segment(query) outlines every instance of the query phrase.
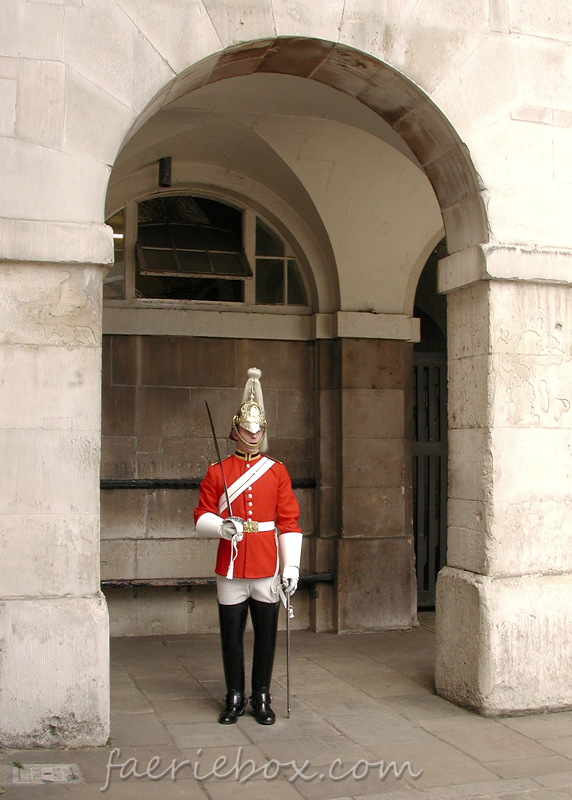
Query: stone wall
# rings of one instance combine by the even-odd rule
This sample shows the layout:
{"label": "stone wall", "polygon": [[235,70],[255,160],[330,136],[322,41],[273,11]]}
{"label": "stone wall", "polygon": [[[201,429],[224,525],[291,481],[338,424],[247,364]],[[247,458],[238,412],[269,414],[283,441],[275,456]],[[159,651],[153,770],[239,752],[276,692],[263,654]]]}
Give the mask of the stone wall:
{"label": "stone wall", "polygon": [[[293,480],[308,482],[315,480],[313,385],[314,344],[163,336],[105,336],[103,351],[102,451],[101,479],[201,480],[209,463],[216,459],[204,401],[210,404],[222,458],[235,451],[228,437],[232,416],[240,403],[248,366],[259,366],[263,373],[262,382],[269,429],[270,455],[286,464]],[[102,580],[213,578],[217,542],[197,539],[193,516],[199,489],[179,488],[102,489],[101,492]],[[213,586],[182,589],[152,587],[144,589],[108,588],[112,635],[197,632],[217,630],[218,622]],[[314,489],[304,488],[295,490],[301,509],[301,525],[306,536],[302,567],[308,572],[310,561],[309,539],[314,529]],[[301,591],[295,596],[297,626],[306,628],[309,623],[308,592]],[[205,607],[204,597],[214,600]]]}

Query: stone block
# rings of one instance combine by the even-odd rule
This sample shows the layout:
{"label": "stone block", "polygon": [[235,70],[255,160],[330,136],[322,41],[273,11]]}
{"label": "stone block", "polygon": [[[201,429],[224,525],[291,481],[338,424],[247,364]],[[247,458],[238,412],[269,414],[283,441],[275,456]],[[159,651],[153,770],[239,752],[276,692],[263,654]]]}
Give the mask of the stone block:
{"label": "stone block", "polygon": [[102,393],[101,425],[103,436],[120,437],[133,437],[136,432],[136,386],[103,386]]}
{"label": "stone block", "polygon": [[[487,489],[491,486],[493,469],[491,448],[489,433],[486,429],[455,429],[449,430],[449,452],[448,456],[449,472],[449,499],[484,501]],[[510,457],[515,457],[513,452]]]}
{"label": "stone block", "polygon": [[[157,96],[161,90],[166,93],[166,87],[175,75],[174,69],[163,57],[145,35],[141,31],[137,31],[134,40],[133,62],[134,72],[137,77],[133,87],[132,108],[139,113],[148,105],[151,97],[159,105]],[[159,17],[155,16],[155,21]]]}
{"label": "stone block", "polygon": [[127,490],[101,490],[100,500],[101,514],[101,539],[133,539],[146,537],[147,527],[146,509],[148,492],[134,489]]}
{"label": "stone block", "polygon": [[314,494],[315,490],[311,489],[297,489],[294,492],[299,505],[300,511],[299,525],[305,534],[309,535],[313,533],[314,525]]}
{"label": "stone block", "polygon": [[189,414],[190,394],[188,389],[179,388],[142,386],[137,388],[137,421],[136,428],[138,436],[157,436],[169,438],[184,438],[188,436],[190,423]]}
{"label": "stone block", "polygon": [[490,292],[491,309],[490,314],[490,329],[492,353],[534,356],[538,355],[559,357],[570,356],[572,349],[572,310],[570,300],[572,296],[572,288],[567,286],[547,285],[529,282],[496,281],[491,283]]}
{"label": "stone block", "polygon": [[569,429],[572,425],[570,382],[572,378],[572,359],[568,356],[528,356],[508,355],[493,355],[490,361],[490,403],[489,412],[492,424],[496,427],[562,428]]}
{"label": "stone block", "polygon": [[261,381],[263,389],[291,389],[296,390],[311,389],[313,384],[313,374],[314,346],[312,342],[280,341],[237,339],[235,344],[236,358],[234,386],[243,387],[247,377],[248,368],[256,366],[262,371]]}
{"label": "stone block", "polygon": [[527,713],[560,709],[572,705],[572,635],[572,614],[568,600],[572,587],[571,575],[525,576],[510,578],[489,578],[446,567],[440,573],[437,586],[436,683],[437,693],[451,702],[474,709],[487,716]]}
{"label": "stone block", "polygon": [[111,351],[111,383],[115,385],[139,385],[140,349],[141,337],[133,336],[112,335],[103,338],[109,339]]}
{"label": "stone block", "polygon": [[342,491],[342,536],[353,538],[362,538],[403,536],[405,530],[404,507],[404,499],[405,495],[403,487],[365,488],[349,488],[345,487]]}
{"label": "stone block", "polygon": [[0,370],[2,377],[0,388],[0,428],[35,429],[90,430],[98,434],[100,427],[100,408],[101,377],[100,350],[96,347],[79,347],[73,348],[50,346],[28,348],[15,345],[0,345]]}
{"label": "stone block", "polygon": [[328,438],[323,438],[318,441],[319,453],[318,474],[316,477],[321,486],[327,486],[325,487],[335,486],[339,479],[340,467],[340,451],[338,439]]}
{"label": "stone block", "polygon": [[112,364],[111,351],[111,337],[107,336],[102,336],[102,382],[103,386],[107,386],[111,384],[111,368]]}
{"label": "stone block", "polygon": [[[208,402],[217,436],[225,440],[229,435],[233,416],[237,411],[242,399],[243,387],[230,389],[210,388],[212,389],[195,388],[191,389],[191,435],[196,436],[201,436],[212,439],[212,432],[204,401]],[[277,416],[277,392],[273,390],[267,390],[263,388],[265,414],[268,425],[268,433],[269,441],[276,439],[278,427]],[[230,452],[234,452],[234,444],[230,443]]]}
{"label": "stone block", "polygon": [[[490,364],[490,357],[485,355],[449,360],[447,373],[449,405],[449,429],[466,428],[484,428],[489,424],[491,411],[490,403],[495,397],[495,390],[496,380],[489,374]],[[496,401],[504,404],[508,399],[505,394]]]}
{"label": "stone block", "polygon": [[554,169],[556,178],[560,180],[568,181],[572,180],[572,124],[565,127],[556,127],[553,129],[554,143]]}
{"label": "stone block", "polygon": [[[160,451],[156,452],[142,451],[137,453],[137,474],[139,478],[179,479],[186,478],[203,478],[210,463],[216,460],[216,453],[211,439],[162,439]],[[227,453],[234,450],[233,446],[228,447],[227,439],[220,439],[219,444],[222,459],[226,457]]]}
{"label": "stone block", "polygon": [[0,517],[0,550],[2,554],[2,593],[3,597],[49,597],[68,595],[89,595],[99,592],[99,518],[97,514],[85,515],[71,514],[67,515],[33,513],[15,516],[5,514]]}
{"label": "stone block", "polygon": [[[518,39],[521,70],[520,80],[524,90],[523,99],[528,105],[543,106],[556,110],[572,110],[572,105],[566,89],[568,72],[571,68],[571,57],[569,49],[571,26],[563,0],[556,0],[550,7],[550,14],[543,13],[538,9],[532,12],[536,18],[534,23],[538,25],[536,36],[514,37]],[[549,39],[544,39],[542,31],[551,26],[555,34]],[[534,7],[528,6],[525,13],[531,11]],[[521,8],[526,4],[521,0],[519,4]],[[511,31],[512,27],[512,5],[511,7]],[[551,68],[546,68],[549,63]]]}
{"label": "stone block", "polygon": [[306,479],[314,477],[314,443],[312,439],[275,439],[271,444],[269,455],[283,462],[287,468],[292,479]]}
{"label": "stone block", "polygon": [[[342,0],[335,0],[326,6],[294,4],[281,0],[273,0],[271,5],[272,11],[272,17],[278,36],[291,36],[295,37],[314,36],[316,31],[320,30],[324,43],[319,43],[323,47],[325,43],[338,40],[345,4]],[[269,27],[267,36],[273,28]]]}
{"label": "stone block", "polygon": [[0,429],[0,450],[3,455],[4,480],[0,489],[0,506],[11,514],[99,515],[99,460],[100,438],[98,433],[89,431]]}
{"label": "stone block", "polygon": [[[203,2],[188,3],[183,14],[178,3],[166,4],[158,0],[125,0],[123,7],[137,27],[162,58],[177,73],[186,70],[190,64],[196,64],[212,53],[218,53],[223,46]],[[147,100],[153,95],[149,93]]]}
{"label": "stone block", "polygon": [[397,439],[404,438],[405,432],[405,400],[404,391],[400,389],[343,389],[341,394],[342,398],[342,426],[344,438],[366,439],[370,438],[389,439]]}
{"label": "stone block", "polygon": [[315,533],[321,537],[330,537],[338,535],[341,529],[340,518],[340,490],[335,487],[327,487],[319,486],[318,490],[319,513],[318,511],[319,527]]}
{"label": "stone block", "polygon": [[430,32],[434,27],[436,9],[433,3],[425,6],[416,13],[409,16],[405,25],[400,28],[399,37],[392,51],[392,64],[430,94],[463,59],[464,54],[473,52],[489,32],[489,2],[472,2],[468,0],[447,8],[439,18],[438,45],[441,58],[435,58],[435,47],[430,44]]}
{"label": "stone block", "polygon": [[395,439],[344,439],[342,446],[343,468],[343,488],[361,488],[368,487],[374,488],[402,486],[404,482],[404,462],[405,450],[403,441]]}
{"label": "stone block", "polygon": [[572,497],[544,497],[513,502],[494,502],[490,516],[489,535],[486,541],[487,573],[492,576],[504,576],[530,574],[572,573]]}
{"label": "stone block", "polygon": [[137,555],[136,577],[153,579],[160,578],[174,578],[205,577],[214,576],[214,571],[218,542],[214,540],[192,539],[157,539],[153,540],[140,540],[136,541]]}
{"label": "stone block", "polygon": [[317,341],[315,345],[316,349],[316,356],[318,364],[318,388],[322,390],[333,389],[339,389],[340,385],[340,341],[332,339],[323,339]]}
{"label": "stone block", "polygon": [[36,262],[36,268],[45,269],[46,264],[57,264],[57,268],[61,270],[64,265],[77,269],[77,264],[94,265],[109,265],[113,263],[113,241],[111,228],[104,224],[77,222],[58,222],[51,220],[7,219],[0,219],[0,259],[15,262]]}
{"label": "stone block", "polygon": [[274,35],[275,23],[272,4],[269,0],[265,0],[248,5],[238,4],[232,0],[227,0],[220,2],[213,0],[204,0],[203,4],[224,47],[249,40],[256,41]]}
{"label": "stone block", "polygon": [[568,430],[517,428],[494,429],[491,433],[490,440],[492,460],[495,502],[514,502],[536,500],[550,498],[556,501],[567,500],[571,497],[572,463],[572,432]]}
{"label": "stone block", "polygon": [[[487,126],[508,115],[515,108],[522,103],[522,69],[521,58],[522,44],[517,37],[507,36],[483,36],[479,45],[460,62],[434,91],[432,98],[448,117],[461,138],[472,150],[473,142]],[[486,165],[477,162],[476,168],[479,172]],[[463,92],[459,93],[458,88],[462,80]],[[482,100],[485,95],[487,99],[485,104]],[[475,131],[474,138],[470,133]]]}
{"label": "stone block", "polygon": [[101,441],[101,479],[111,480],[126,479],[134,479],[136,474],[136,439],[131,437],[103,437]]}
{"label": "stone block", "polygon": [[313,536],[310,540],[310,570],[313,572],[335,572],[336,568],[337,542],[331,539],[326,539]]}
{"label": "stone block", "polygon": [[341,380],[343,388],[386,389],[404,389],[410,379],[408,371],[411,346],[407,343],[389,340],[344,339],[341,343]]}
{"label": "stone block", "polygon": [[[98,594],[88,597],[33,600],[15,599],[0,603],[0,637],[4,643],[2,659],[3,690],[0,696],[0,743],[9,748],[66,747],[74,748],[104,746],[109,737],[109,634],[107,608],[103,596]],[[53,669],[38,668],[44,664],[58,665]]]}
{"label": "stone block", "polygon": [[[65,151],[112,165],[133,118],[133,110],[113,97],[104,89],[99,87],[73,70],[68,70],[65,82]],[[64,93],[62,88],[60,95],[62,107],[59,117],[60,127],[63,120],[63,111]]]}
{"label": "stone block", "polygon": [[17,81],[12,79],[0,78],[0,136],[14,136],[15,131],[16,113],[16,95]]}
{"label": "stone block", "polygon": [[134,24],[121,7],[111,7],[103,0],[98,0],[87,5],[66,8],[64,27],[64,42],[66,61],[71,68],[85,79],[103,89],[126,106],[130,108],[132,101],[134,77],[133,49],[137,32]]}
{"label": "stone block", "polygon": [[277,394],[277,430],[276,434],[279,439],[298,438],[312,438],[313,432],[313,399],[311,391],[278,390]]}
{"label": "stone block", "polygon": [[[553,173],[553,130],[552,125],[531,123],[504,118],[481,131],[479,136],[474,139],[471,148],[471,154],[477,163],[482,164],[481,173],[484,182],[490,187],[503,186],[507,184],[521,184],[550,179]],[[511,141],[510,151],[507,153],[506,142]]]}
{"label": "stone block", "polygon": [[449,498],[447,505],[447,565],[479,574],[488,574],[490,567],[490,558],[489,554],[490,542],[488,527],[490,523],[490,513],[487,521],[487,505],[482,501],[453,498]]}
{"label": "stone block", "polygon": [[186,594],[187,614],[188,614],[187,627],[188,631],[194,633],[218,633],[219,629],[218,609],[216,599],[216,587],[212,586],[196,586],[189,589]]}
{"label": "stone block", "polygon": [[[0,142],[0,158],[10,164],[10,169],[4,175],[5,193],[0,194],[0,213],[4,219],[24,220],[24,227],[34,227],[33,221],[50,222],[49,228],[59,228],[66,223],[80,223],[81,240],[95,239],[95,244],[101,244],[101,230],[98,230],[109,178],[109,165],[86,159],[51,148],[40,147],[36,144],[13,138],[5,137]],[[52,241],[41,243],[50,247],[50,257],[44,260],[57,260],[60,254],[54,251]],[[87,263],[85,251],[79,250],[79,257],[73,260]],[[104,247],[106,260],[112,253],[106,240]],[[21,242],[20,246],[25,249],[29,246],[29,242]],[[88,259],[92,263],[101,263],[94,259]],[[62,242],[62,250],[66,249],[66,243]],[[91,227],[86,221],[93,221]]]}
{"label": "stone block", "polygon": [[415,583],[413,543],[412,539],[403,537],[392,539],[340,539],[338,547],[337,599],[338,609],[337,632],[354,632],[410,628],[416,612],[416,587]]}
{"label": "stone block", "polygon": [[129,588],[113,588],[105,588],[104,593],[107,603],[109,618],[110,637],[120,637],[137,635],[137,591]]}
{"label": "stone block", "polygon": [[175,635],[188,633],[187,593],[185,589],[179,590],[168,587],[142,587],[137,590],[137,635],[142,636]]}
{"label": "stone block", "polygon": [[340,406],[341,395],[339,390],[331,389],[321,389],[316,394],[315,429],[317,435],[324,439],[338,438],[340,430],[340,419],[341,415]]}
{"label": "stone block", "polygon": [[[152,336],[141,337],[141,383],[148,386],[187,387],[234,387],[234,353],[235,343],[232,339]],[[245,369],[243,378],[237,385],[243,387],[247,377]]]}
{"label": "stone block", "polygon": [[62,42],[64,10],[62,5],[51,5],[40,3],[23,3],[18,0],[6,0],[0,6],[0,50],[4,55],[15,58],[49,60],[58,61],[62,56]]}
{"label": "stone block", "polygon": [[18,100],[16,122],[16,135],[20,138],[47,147],[61,149],[64,142],[64,118],[66,77],[64,64],[53,61],[36,61],[24,59],[20,62],[18,81]]}
{"label": "stone block", "polygon": [[101,270],[93,267],[40,265],[0,265],[0,344],[49,345],[77,348],[83,346],[99,346],[101,334]]}
{"label": "stone block", "polygon": [[146,518],[147,534],[148,538],[166,538],[170,539],[185,538],[195,535],[194,510],[198,502],[199,495],[198,490],[178,490],[160,489],[149,494],[147,498],[147,514]]}
{"label": "stone block", "polygon": [[448,336],[448,348],[449,360],[486,354],[490,352],[489,330],[489,292],[490,286],[488,282],[481,282],[448,294],[447,298]]}
{"label": "stone block", "polygon": [[136,545],[136,540],[118,539],[101,540],[101,580],[128,580],[136,577],[136,562],[137,558]]}

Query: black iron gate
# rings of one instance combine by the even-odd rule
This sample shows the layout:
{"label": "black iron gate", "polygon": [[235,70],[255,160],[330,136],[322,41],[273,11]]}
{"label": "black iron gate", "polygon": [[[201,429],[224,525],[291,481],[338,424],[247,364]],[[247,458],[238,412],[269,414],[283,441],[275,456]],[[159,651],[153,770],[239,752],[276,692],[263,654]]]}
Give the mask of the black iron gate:
{"label": "black iron gate", "polygon": [[437,573],[446,563],[447,502],[447,361],[445,354],[416,352],[414,356],[414,416],[415,426],[413,448],[413,516],[417,574],[418,602],[419,607],[434,605]]}

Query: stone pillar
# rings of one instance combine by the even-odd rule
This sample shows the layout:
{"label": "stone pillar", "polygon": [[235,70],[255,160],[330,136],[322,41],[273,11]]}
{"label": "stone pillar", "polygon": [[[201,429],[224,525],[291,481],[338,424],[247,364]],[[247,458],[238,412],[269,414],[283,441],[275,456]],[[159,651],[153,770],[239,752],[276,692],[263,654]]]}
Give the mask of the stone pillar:
{"label": "stone pillar", "polygon": [[413,344],[403,341],[345,338],[340,340],[341,368],[341,427],[339,437],[341,453],[341,535],[338,541],[337,588],[337,627],[339,631],[365,631],[410,628],[416,613],[416,592],[411,504],[411,454],[410,450],[412,415],[408,404],[411,394]]}
{"label": "stone pillar", "polygon": [[[19,262],[9,257],[22,241],[33,250],[32,236],[2,239],[4,261],[0,262],[0,429],[2,460],[0,522],[0,744],[12,747],[104,745],[109,735],[109,659],[107,608],[99,587],[99,493],[101,357],[101,265]],[[86,226],[83,244],[79,241],[75,259],[90,253],[89,239],[99,239],[92,251],[106,261],[112,252],[103,226]],[[48,225],[42,225],[47,236],[35,239],[38,249],[57,249]]]}
{"label": "stone pillar", "polygon": [[[441,696],[487,715],[556,709],[572,705],[572,288],[566,285],[500,280],[481,280],[468,286],[452,287],[448,296],[449,382],[449,474],[448,564],[438,578],[436,687]],[[450,288],[452,272],[442,271],[441,288]]]}

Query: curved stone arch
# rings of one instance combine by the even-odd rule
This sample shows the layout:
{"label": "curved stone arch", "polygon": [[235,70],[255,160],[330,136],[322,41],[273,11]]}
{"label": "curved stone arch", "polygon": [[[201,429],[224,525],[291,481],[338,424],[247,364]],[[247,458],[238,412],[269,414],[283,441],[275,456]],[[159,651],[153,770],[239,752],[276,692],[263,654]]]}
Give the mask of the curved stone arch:
{"label": "curved stone arch", "polygon": [[467,149],[443,113],[419,87],[391,66],[367,54],[342,44],[322,40],[297,37],[279,37],[237,45],[211,55],[180,73],[146,106],[128,132],[122,146],[161,108],[187,93],[229,78],[264,73],[291,75],[324,84],[345,93],[378,114],[404,141],[416,158],[432,185],[440,206],[450,254],[476,244],[487,243],[489,236],[486,213],[481,193],[483,189]]}

